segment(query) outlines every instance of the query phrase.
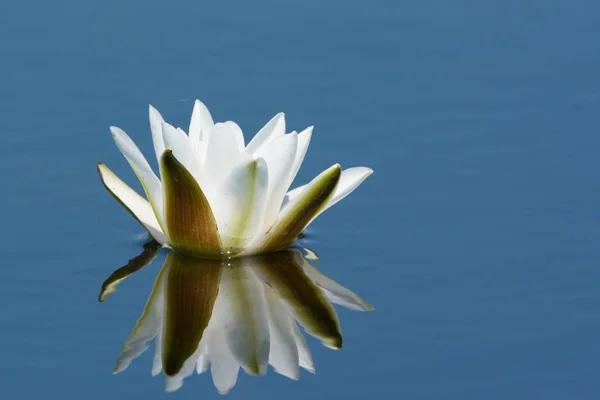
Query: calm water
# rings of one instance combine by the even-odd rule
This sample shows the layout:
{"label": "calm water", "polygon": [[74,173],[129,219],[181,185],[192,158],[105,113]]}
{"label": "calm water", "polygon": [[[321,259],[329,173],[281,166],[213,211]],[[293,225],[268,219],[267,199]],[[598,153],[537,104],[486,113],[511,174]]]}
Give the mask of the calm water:
{"label": "calm water", "polygon": [[[37,398],[59,393],[63,399],[163,398],[164,380],[151,377],[152,353],[147,351],[119,376],[111,375],[117,356],[141,312],[165,256],[161,251],[155,262],[124,281],[104,304],[96,301],[103,280],[142,250],[143,230],[105,191],[94,167],[100,159],[132,185],[136,179],[110,137],[109,125],[126,129],[146,154],[152,154],[146,104],[153,103],[173,124],[186,126],[195,97],[204,100],[217,120],[235,119],[249,135],[282,110],[293,130],[315,124],[312,144],[297,181],[302,184],[331,164],[371,166],[376,172],[362,187],[311,225],[305,244],[320,253],[320,270],[361,295],[377,309],[369,314],[338,309],[345,345],[338,353],[309,338],[317,374],[302,373],[297,383],[270,372],[262,379],[242,374],[228,398],[295,399],[313,398],[502,399],[595,399],[599,397],[600,267],[600,134],[600,3],[591,1],[339,1],[304,1],[289,5],[274,1],[233,2],[110,0],[101,2],[4,0],[0,6],[0,133],[4,139],[1,160],[4,228],[0,236],[4,276],[0,299],[0,381],[4,398]],[[220,398],[207,374],[190,378],[172,398]]]}

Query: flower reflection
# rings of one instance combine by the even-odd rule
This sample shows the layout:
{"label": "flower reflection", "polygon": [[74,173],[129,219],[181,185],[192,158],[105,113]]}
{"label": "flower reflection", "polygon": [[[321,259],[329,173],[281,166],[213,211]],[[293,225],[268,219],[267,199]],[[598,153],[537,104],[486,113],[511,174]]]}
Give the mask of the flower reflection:
{"label": "flower reflection", "polygon": [[[300,249],[290,249],[277,253],[253,257],[227,260],[208,260],[195,258],[172,252],[168,253],[164,264],[156,279],[142,314],[118,357],[114,373],[118,373],[126,369],[132,361],[147,349],[151,340],[155,338],[155,353],[153,361],[152,376],[164,371],[167,391],[176,391],[195,370],[199,374],[210,369],[214,383],[220,393],[225,394],[235,385],[240,367],[250,375],[264,375],[269,363],[276,372],[293,379],[299,379],[299,367],[314,373],[314,366],[308,345],[298,326],[330,348],[339,349],[342,345],[342,336],[337,315],[331,303],[362,311],[372,310],[371,306],[354,293],[319,272],[308,260],[317,258],[314,253],[308,251],[306,256]],[[153,242],[145,247],[145,251],[113,274],[102,286],[101,302],[116,289],[116,285],[132,273],[142,268],[152,260],[160,248],[160,244]]]}

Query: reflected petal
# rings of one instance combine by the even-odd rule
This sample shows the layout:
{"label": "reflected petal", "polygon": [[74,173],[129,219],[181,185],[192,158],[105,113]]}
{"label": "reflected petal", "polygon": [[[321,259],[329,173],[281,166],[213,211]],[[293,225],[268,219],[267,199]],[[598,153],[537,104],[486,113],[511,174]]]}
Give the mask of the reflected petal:
{"label": "reflected petal", "polygon": [[164,266],[159,273],[155,281],[150,295],[145,306],[142,314],[138,320],[130,336],[126,341],[121,352],[118,357],[115,368],[112,373],[116,374],[128,368],[131,362],[145,351],[148,347],[148,342],[154,338],[162,329],[164,302],[164,290],[166,271],[169,269]]}
{"label": "reflected petal", "polygon": [[227,394],[236,384],[240,365],[236,360],[228,347],[225,337],[220,333],[216,332],[210,336],[209,351],[211,362],[211,372],[214,384],[220,394]]}
{"label": "reflected petal", "polygon": [[292,331],[293,336],[294,336],[299,356],[299,366],[312,373],[316,372],[315,371],[315,367],[313,361],[311,352],[305,337],[301,333],[297,323],[293,317],[289,316],[288,319],[290,320]]}
{"label": "reflected petal", "polygon": [[[151,373],[153,377],[161,373],[162,371],[162,355],[163,331],[162,318],[161,320],[161,327],[156,336],[154,340],[155,349],[154,352],[152,369]],[[163,317],[164,319],[164,314]]]}
{"label": "reflected petal", "polygon": [[225,335],[226,326],[224,316],[229,307],[225,296],[219,295],[216,301],[212,319],[209,324],[207,335],[208,355],[210,360],[213,382],[220,394],[227,394],[236,383],[240,366],[229,348]]}
{"label": "reflected petal", "polygon": [[253,269],[238,264],[233,266],[224,268],[219,293],[223,305],[221,317],[225,328],[224,334],[229,348],[234,357],[247,373],[254,375],[262,375],[266,373],[269,357],[269,351],[270,341],[267,308],[263,285],[256,276]]}
{"label": "reflected petal", "polygon": [[209,331],[207,331],[200,343],[199,347],[201,351],[197,360],[196,361],[196,370],[197,374],[202,374],[209,368],[210,360],[208,352],[208,339],[207,339]]}
{"label": "reflected petal", "polygon": [[270,347],[269,358],[269,362],[277,372],[292,379],[297,380],[299,377],[299,358],[298,349],[293,331],[292,324],[295,324],[295,320],[291,319],[287,310],[273,290],[267,288],[265,291],[269,314]]}
{"label": "reflected petal", "polygon": [[318,286],[322,289],[328,300],[335,304],[337,304],[356,311],[372,311],[374,308],[355,293],[344,287],[332,279],[324,275],[305,258],[303,258],[302,266],[307,276]]}

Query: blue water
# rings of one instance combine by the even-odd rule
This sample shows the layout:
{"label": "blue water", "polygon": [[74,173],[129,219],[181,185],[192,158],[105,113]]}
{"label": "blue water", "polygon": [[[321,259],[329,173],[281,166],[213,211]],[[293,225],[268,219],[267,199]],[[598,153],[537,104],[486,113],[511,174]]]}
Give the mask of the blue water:
{"label": "blue water", "polygon": [[[250,136],[277,112],[285,110],[289,126],[296,130],[315,124],[313,140],[297,182],[303,183],[331,164],[370,166],[376,173],[352,195],[312,224],[305,243],[320,254],[320,269],[376,306],[373,313],[357,313],[338,308],[345,345],[338,353],[309,338],[317,371],[294,382],[270,372],[262,379],[241,374],[229,398],[532,399],[594,399],[599,397],[600,265],[600,156],[600,3],[591,1],[371,1],[234,2],[110,0],[100,2],[4,0],[0,8],[0,117],[3,224],[0,239],[4,284],[0,292],[0,381],[3,398],[37,398],[54,394],[64,399],[163,398],[163,378],[150,378],[151,353],[145,353],[120,375],[111,375],[117,355],[141,312],[164,256],[126,280],[104,304],[97,301],[101,283],[115,270],[141,251],[144,230],[103,189],[94,167],[100,159],[132,185],[136,179],[109,136],[110,124],[124,128],[147,155],[152,154],[146,104],[154,104],[173,124],[186,126],[195,97],[204,100],[217,120],[234,119]],[[207,374],[190,378],[172,398],[220,398]]]}

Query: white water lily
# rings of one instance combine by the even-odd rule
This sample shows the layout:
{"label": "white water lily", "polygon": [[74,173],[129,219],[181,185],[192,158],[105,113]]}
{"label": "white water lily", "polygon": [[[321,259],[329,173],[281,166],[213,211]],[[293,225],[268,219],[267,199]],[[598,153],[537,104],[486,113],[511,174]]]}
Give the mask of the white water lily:
{"label": "white water lily", "polygon": [[312,126],[299,133],[293,132],[286,134],[284,113],[276,114],[246,146],[241,128],[232,121],[215,124],[208,110],[203,103],[197,100],[194,106],[188,133],[167,123],[156,109],[150,106],[150,124],[155,151],[159,164],[160,180],[138,148],[124,131],[116,127],[110,127],[114,140],[141,182],[148,200],[139,195],[103,164],[97,164],[103,184],[126,209],[140,222],[153,238],[164,245],[185,253],[211,258],[232,257],[279,251],[292,245],[300,233],[321,213],[345,197],[374,172],[365,166],[343,170],[338,163],[324,171],[307,184],[288,191],[302,163],[311,139]]}

